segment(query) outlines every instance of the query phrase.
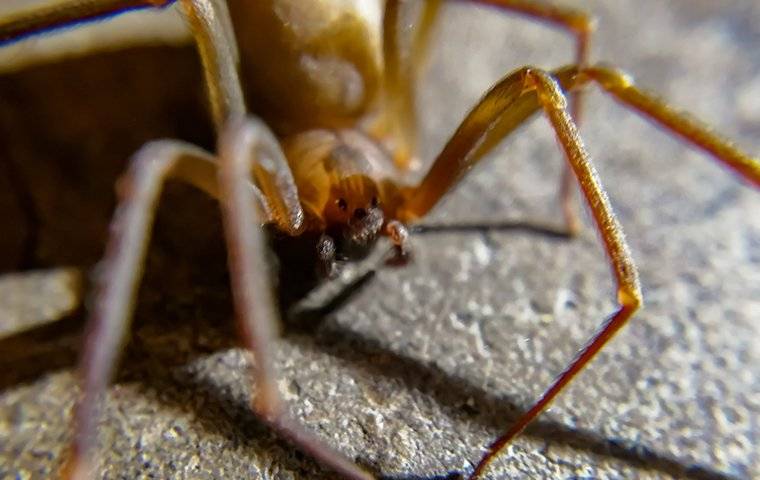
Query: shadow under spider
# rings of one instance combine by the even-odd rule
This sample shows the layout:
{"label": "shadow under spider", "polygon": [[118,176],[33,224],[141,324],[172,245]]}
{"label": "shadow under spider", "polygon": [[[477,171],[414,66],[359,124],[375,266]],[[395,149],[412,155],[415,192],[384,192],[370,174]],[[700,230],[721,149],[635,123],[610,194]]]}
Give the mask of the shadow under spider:
{"label": "shadow under spider", "polygon": [[[142,341],[131,342],[124,356],[122,371],[116,381],[136,381],[162,405],[181,410],[191,408],[203,431],[228,437],[232,434],[248,448],[256,449],[259,455],[275,455],[277,463],[297,471],[306,467],[310,472],[322,470],[315,461],[293,450],[286,441],[276,437],[275,444],[280,453],[271,453],[273,432],[250,410],[249,401],[238,398],[209,379],[171,368],[237,344],[232,325],[228,293],[211,290],[182,300],[176,310],[168,312],[169,322],[150,322],[134,327],[135,336]],[[343,328],[324,318],[352,298],[373,277],[371,268],[360,274],[326,304],[313,309],[303,309],[287,321],[283,339],[307,355],[327,354],[369,377],[382,377],[399,382],[408,390],[415,390],[434,400],[450,418],[464,418],[496,434],[518,416],[525,407],[504,395],[485,390],[471,381],[451,375],[435,365],[420,363],[419,359],[391,350],[380,341]],[[603,457],[616,459],[634,466],[675,476],[703,480],[731,480],[736,478],[703,465],[692,465],[638,444],[606,438],[593,431],[573,428],[540,417],[522,434]],[[5,388],[41,375],[47,371],[74,365],[82,321],[78,314],[71,319],[0,341],[0,352],[10,345],[39,343],[47,335],[56,335],[55,340],[45,342],[37,349],[38,361],[25,363],[36,366],[17,379],[0,374],[0,388]],[[563,236],[562,231],[521,222],[487,225],[429,225],[418,228],[417,235],[441,232],[480,232],[492,230],[521,230],[555,237]],[[281,285],[296,286],[283,301],[283,312],[287,310],[309,291],[306,282],[295,284],[293,278],[280,274]],[[380,477],[390,480],[452,480],[460,475],[454,471],[431,477],[397,475]],[[477,460],[482,445],[468,445],[468,459]],[[146,283],[151,283],[152,268],[150,258]],[[224,270],[224,260],[216,258],[217,268]],[[199,342],[196,335],[204,335],[213,339]],[[171,338],[167,346],[156,337]],[[380,363],[370,360],[381,356],[386,360]],[[378,474],[376,466],[363,464]],[[192,346],[178,351],[178,344]],[[297,270],[284,268],[280,272],[293,272]],[[200,399],[200,402],[188,402],[188,398]],[[313,250],[295,248],[295,252]],[[0,364],[9,361],[6,355]]]}

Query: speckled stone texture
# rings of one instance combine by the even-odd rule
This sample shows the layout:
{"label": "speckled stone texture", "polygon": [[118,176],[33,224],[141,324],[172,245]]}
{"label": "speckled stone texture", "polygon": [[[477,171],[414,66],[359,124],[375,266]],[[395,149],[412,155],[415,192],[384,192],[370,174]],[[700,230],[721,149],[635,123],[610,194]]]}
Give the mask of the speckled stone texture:
{"label": "speckled stone texture", "polygon": [[[554,405],[494,463],[488,478],[660,478],[747,479],[760,477],[760,195],[715,164],[592,90],[582,131],[640,267],[646,306]],[[614,307],[614,288],[598,240],[588,221],[581,238],[570,241],[515,229],[468,229],[414,236],[415,260],[405,268],[383,268],[339,307],[305,325],[285,326],[276,361],[293,414],[331,445],[389,479],[431,479],[470,469],[490,441],[539,395]],[[214,203],[188,188],[172,184],[161,209],[129,348],[106,400],[100,425],[99,478],[276,479],[334,478],[278,437],[248,410],[250,356],[236,346],[218,217]],[[3,269],[24,261],[36,268],[91,265],[100,256],[113,203],[113,183],[129,154],[148,138],[171,136],[211,145],[193,50],[162,48],[104,55],[61,65],[48,65],[0,78],[0,145]],[[605,1],[575,2],[600,17],[593,56],[627,69],[638,81],[719,128],[750,152],[760,153],[760,4],[752,0]],[[0,340],[0,479],[48,478],[60,464],[70,435],[69,419],[76,394],[75,359],[83,315],[79,314]],[[457,3],[447,7],[420,104],[425,158],[431,158],[475,100],[501,75],[520,65],[559,66],[572,58],[572,44],[562,32]],[[538,118],[508,141],[425,221],[449,224],[534,220],[559,221],[555,195],[561,158],[546,121]],[[32,325],[55,319],[69,293],[48,283],[67,276],[49,269],[51,277],[5,277],[0,284],[0,322],[21,321],[8,305],[16,305]],[[30,231],[13,190],[21,179],[29,185],[31,201],[38,205],[38,249],[24,252]]]}

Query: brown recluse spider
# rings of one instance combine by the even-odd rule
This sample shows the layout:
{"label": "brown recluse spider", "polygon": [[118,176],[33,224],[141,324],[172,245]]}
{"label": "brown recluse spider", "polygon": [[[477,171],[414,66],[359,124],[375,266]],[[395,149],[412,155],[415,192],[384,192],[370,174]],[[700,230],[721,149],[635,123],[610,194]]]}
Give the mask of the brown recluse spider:
{"label": "brown recluse spider", "polygon": [[[570,197],[576,179],[592,215],[616,280],[618,307],[535,403],[491,445],[469,476],[480,479],[491,460],[550,404],[643,304],[637,271],[609,201],[576,128],[581,116],[581,88],[592,82],[616,100],[703,150],[760,188],[760,163],[697,121],[634,85],[626,75],[611,67],[587,63],[593,20],[585,13],[540,2],[516,0],[470,0],[553,25],[572,33],[576,43],[576,63],[551,71],[525,66],[503,77],[482,98],[460,124],[418,184],[404,180],[414,161],[416,138],[413,83],[427,51],[429,35],[442,2],[438,0],[424,2],[406,54],[402,56],[399,30],[400,0],[386,1],[379,44],[362,12],[344,2],[300,4],[286,0],[250,1],[178,0],[192,31],[203,65],[218,142],[216,155],[177,140],[157,140],[137,151],[119,187],[120,199],[102,268],[81,366],[82,394],[76,413],[76,434],[64,477],[89,479],[98,400],[112,376],[129,324],[158,198],[167,178],[179,178],[219,199],[222,208],[235,309],[247,347],[254,353],[256,393],[252,408],[278,433],[346,479],[368,479],[372,476],[303,428],[285,410],[270,355],[278,313],[270,290],[262,225],[269,224],[284,234],[322,233],[316,253],[326,275],[333,274],[336,256],[365,251],[381,235],[389,236],[400,254],[406,253],[407,226],[427,214],[485,154],[539,110],[549,119],[567,161],[559,192],[568,233],[580,228]],[[63,0],[57,4],[0,20],[0,42],[7,43],[45,31],[138,8],[163,8],[176,0]],[[250,115],[244,97],[259,116]],[[566,93],[573,93],[568,109]]]}

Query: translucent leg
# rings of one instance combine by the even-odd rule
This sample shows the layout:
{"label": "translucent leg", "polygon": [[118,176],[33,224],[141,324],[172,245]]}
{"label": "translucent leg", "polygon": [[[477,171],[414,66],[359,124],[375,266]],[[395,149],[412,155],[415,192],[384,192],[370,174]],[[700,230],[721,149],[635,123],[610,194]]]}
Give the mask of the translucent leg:
{"label": "translucent leg", "polygon": [[398,169],[407,170],[414,167],[413,160],[417,145],[417,120],[415,106],[415,83],[419,73],[425,64],[430,42],[430,34],[441,7],[441,0],[428,0],[423,3],[418,23],[414,25],[414,31],[409,54],[402,57],[399,42],[399,28],[401,24],[401,2],[397,0],[387,0],[383,20],[383,39],[385,111],[376,134],[379,138],[390,135],[396,143],[394,150],[394,159]]}
{"label": "translucent leg", "polygon": [[39,34],[83,22],[98,20],[137,9],[146,8],[164,8],[177,0],[58,0],[57,2],[42,4],[26,9],[20,9],[19,13],[0,18],[0,47]]}
{"label": "translucent leg", "polygon": [[[238,55],[231,29],[232,24],[225,3],[212,0],[180,0],[183,10],[192,29],[202,62],[214,121],[217,129],[221,129],[228,117],[241,117],[247,113],[237,71]],[[83,22],[97,20],[143,8],[164,8],[178,0],[60,0],[55,2],[28,9],[21,9],[18,14],[0,18],[0,47],[31,36]]]}
{"label": "translucent leg", "polygon": [[80,369],[82,388],[75,415],[75,436],[69,461],[64,468],[63,477],[80,480],[91,479],[91,453],[93,449],[100,401],[112,376],[125,340],[143,267],[153,221],[163,184],[170,177],[193,178],[198,172],[213,168],[212,156],[202,150],[184,143],[172,141],[158,141],[146,145],[133,158],[120,188],[121,196],[111,227],[111,235],[104,258],[100,265],[96,286],[94,307],[90,317]]}
{"label": "translucent leg", "polygon": [[266,243],[255,210],[247,199],[247,174],[263,158],[282,155],[276,140],[264,124],[256,120],[232,122],[220,141],[220,163],[219,179],[224,223],[228,247],[228,259],[237,316],[248,347],[253,351],[256,360],[255,371],[256,396],[253,402],[253,409],[259,414],[276,430],[300,448],[345,478],[355,480],[367,480],[373,477],[360,468],[352,461],[330,447],[290,417],[277,388],[277,375],[272,360],[272,349],[276,342],[275,333],[279,316],[273,299],[270,281],[270,270],[266,262]]}

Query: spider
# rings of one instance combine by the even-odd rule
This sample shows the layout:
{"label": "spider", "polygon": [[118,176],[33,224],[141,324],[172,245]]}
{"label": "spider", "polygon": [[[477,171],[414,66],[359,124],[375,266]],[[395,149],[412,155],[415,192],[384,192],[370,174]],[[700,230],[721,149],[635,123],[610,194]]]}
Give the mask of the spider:
{"label": "spider", "polygon": [[[295,236],[314,231],[323,233],[316,253],[328,275],[333,273],[336,255],[360,255],[382,234],[391,238],[401,256],[407,252],[407,226],[425,215],[484,155],[534,113],[543,112],[550,121],[569,163],[562,180],[562,207],[569,232],[579,228],[569,197],[574,178],[579,182],[602,239],[616,278],[620,307],[534,405],[493,444],[472,473],[472,479],[482,475],[489,462],[544,409],[638,309],[642,301],[636,270],[614,214],[574,125],[581,116],[580,88],[592,82],[620,101],[710,153],[755,185],[760,185],[760,164],[697,122],[634,86],[624,74],[604,65],[590,66],[586,58],[593,22],[583,13],[533,2],[501,1],[476,2],[559,25],[576,35],[576,64],[549,72],[527,66],[502,78],[467,115],[419,184],[404,180],[404,174],[414,164],[415,130],[413,84],[440,2],[425,2],[408,57],[402,57],[397,39],[399,1],[385,2],[382,42],[383,69],[379,65],[366,18],[344,4],[310,8],[308,18],[287,1],[251,3],[231,0],[220,6],[204,0],[180,1],[194,34],[205,69],[213,117],[220,135],[217,156],[176,140],[150,143],[136,154],[120,188],[120,199],[83,361],[83,397],[77,411],[77,435],[68,473],[74,478],[87,474],[97,398],[106,386],[126,331],[156,203],[163,181],[173,175],[219,198],[223,208],[236,309],[246,342],[256,357],[254,410],[280,433],[346,478],[369,478],[368,474],[320,442],[285,414],[269,355],[277,313],[270,296],[265,257],[260,224],[270,224],[283,233]],[[0,20],[0,38],[15,39],[73,21],[142,6],[162,7],[165,2],[95,0],[76,2],[21,19]],[[247,114],[242,87],[251,106],[267,123]],[[567,108],[566,92],[574,93],[571,108]],[[308,29],[320,24],[317,36]],[[236,48],[240,48],[240,76]],[[333,14],[348,7],[343,16]]]}

